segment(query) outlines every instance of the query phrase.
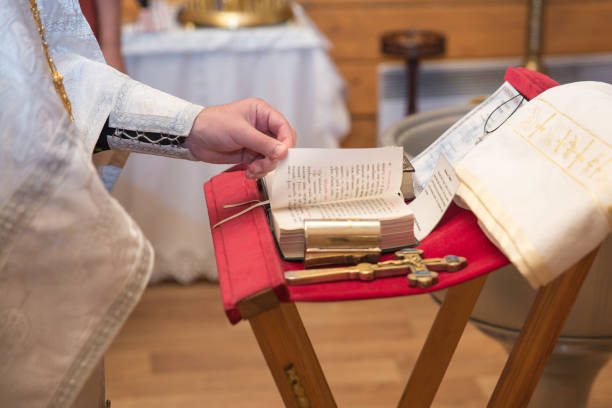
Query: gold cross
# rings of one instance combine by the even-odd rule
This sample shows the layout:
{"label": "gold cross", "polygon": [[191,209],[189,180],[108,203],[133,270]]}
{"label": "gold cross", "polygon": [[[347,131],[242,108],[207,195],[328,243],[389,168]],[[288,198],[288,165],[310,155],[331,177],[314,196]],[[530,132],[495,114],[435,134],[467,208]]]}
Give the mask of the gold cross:
{"label": "gold cross", "polygon": [[464,268],[467,264],[466,258],[450,255],[440,258],[423,258],[423,251],[411,248],[406,248],[395,252],[397,259],[375,263],[361,263],[355,266],[285,271],[284,275],[288,284],[295,285],[329,282],[347,280],[359,280],[368,281],[378,278],[397,276],[407,274],[409,286],[425,288],[438,282],[438,271],[454,272]]}

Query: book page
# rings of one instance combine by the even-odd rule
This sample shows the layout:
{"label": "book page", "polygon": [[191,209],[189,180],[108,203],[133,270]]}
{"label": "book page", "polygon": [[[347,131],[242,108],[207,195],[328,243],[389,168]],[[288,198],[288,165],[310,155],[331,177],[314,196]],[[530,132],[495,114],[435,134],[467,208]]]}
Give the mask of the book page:
{"label": "book page", "polygon": [[414,234],[417,239],[421,240],[427,236],[436,226],[448,208],[459,186],[459,181],[452,166],[442,153],[434,170],[433,174],[428,183],[423,190],[408,206],[414,213]]}
{"label": "book page", "polygon": [[300,207],[294,207],[277,209],[273,213],[277,223],[283,229],[299,229],[303,227],[304,219],[393,219],[413,214],[411,210],[405,203],[402,196],[398,194],[390,194],[392,195],[357,200],[343,201]]}
{"label": "book page", "polygon": [[440,155],[444,155],[452,166],[461,159],[481,140],[486,136],[484,127],[487,119],[491,119],[491,114],[501,108],[506,108],[508,114],[512,114],[516,108],[516,102],[524,104],[523,99],[512,99],[520,93],[508,83],[505,83],[484,101],[472,110],[441,135],[438,139],[418,155],[410,160],[415,170],[414,181],[415,193],[419,193],[423,190],[433,174]]}
{"label": "book page", "polygon": [[272,209],[285,208],[292,209],[326,203],[394,195],[400,190],[402,175],[403,147],[384,147],[368,149],[322,149],[306,148],[290,149],[287,158],[280,162],[272,177],[266,180],[272,182],[267,185]]}

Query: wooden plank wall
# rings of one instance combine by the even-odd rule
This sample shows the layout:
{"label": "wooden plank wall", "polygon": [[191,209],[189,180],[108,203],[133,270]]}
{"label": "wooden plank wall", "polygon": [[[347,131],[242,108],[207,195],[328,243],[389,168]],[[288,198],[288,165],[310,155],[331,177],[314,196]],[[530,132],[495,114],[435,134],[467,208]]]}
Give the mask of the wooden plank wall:
{"label": "wooden plank wall", "polygon": [[[385,59],[379,51],[380,35],[388,31],[408,28],[435,30],[446,34],[447,50],[444,59],[507,57],[523,55],[525,39],[528,0],[311,0],[301,2],[306,8],[308,14],[333,44],[331,54],[348,85],[348,104],[352,119],[352,130],[342,145],[346,147],[370,147],[376,144],[376,65]],[[548,0],[544,11],[543,53],[548,54],[571,54],[612,52],[612,0]]]}

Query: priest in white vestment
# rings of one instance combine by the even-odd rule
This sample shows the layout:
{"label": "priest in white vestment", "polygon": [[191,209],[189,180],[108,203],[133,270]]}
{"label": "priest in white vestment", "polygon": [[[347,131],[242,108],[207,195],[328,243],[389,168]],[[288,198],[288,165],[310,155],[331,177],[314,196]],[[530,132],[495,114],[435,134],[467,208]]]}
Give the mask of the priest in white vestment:
{"label": "priest in white vestment", "polygon": [[[219,163],[249,162],[247,176],[255,179],[270,170],[295,142],[295,132],[281,115],[262,101],[250,100],[206,109],[147,87],[105,65],[97,43],[75,0],[10,0],[0,8],[0,83],[0,387],[0,405],[8,407],[69,407],[138,300],[147,283],[153,262],[152,248],[137,226],[103,187],[91,162],[93,147],[123,149]],[[53,62],[61,75],[70,107],[63,105],[61,84],[51,71]],[[34,17],[40,11],[40,28]],[[50,53],[45,54],[45,39]]]}

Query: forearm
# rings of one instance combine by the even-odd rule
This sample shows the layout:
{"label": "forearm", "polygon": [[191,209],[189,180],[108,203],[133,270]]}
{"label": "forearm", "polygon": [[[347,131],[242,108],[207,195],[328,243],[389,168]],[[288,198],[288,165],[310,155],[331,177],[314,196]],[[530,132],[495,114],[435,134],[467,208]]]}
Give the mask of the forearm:
{"label": "forearm", "polygon": [[121,52],[121,5],[119,0],[96,0],[95,2],[98,19],[98,33],[101,50],[107,63],[121,72],[125,72],[125,69]]}

